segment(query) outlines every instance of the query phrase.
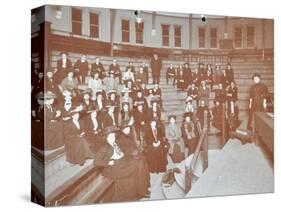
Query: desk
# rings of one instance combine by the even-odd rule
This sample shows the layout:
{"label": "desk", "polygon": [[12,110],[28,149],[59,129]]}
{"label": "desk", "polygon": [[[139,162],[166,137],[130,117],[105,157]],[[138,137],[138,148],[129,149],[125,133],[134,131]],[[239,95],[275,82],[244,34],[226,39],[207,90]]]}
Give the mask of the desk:
{"label": "desk", "polygon": [[254,115],[254,129],[253,127],[254,133],[254,139],[256,143],[257,144],[261,146],[265,146],[269,152],[271,158],[273,159],[274,151],[274,119],[270,118],[265,112],[256,112]]}

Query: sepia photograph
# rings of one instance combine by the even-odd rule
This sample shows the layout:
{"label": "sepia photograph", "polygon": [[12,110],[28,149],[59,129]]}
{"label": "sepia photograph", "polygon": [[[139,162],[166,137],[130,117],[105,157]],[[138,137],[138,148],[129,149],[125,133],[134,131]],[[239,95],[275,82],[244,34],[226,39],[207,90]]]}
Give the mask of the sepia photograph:
{"label": "sepia photograph", "polygon": [[47,207],[59,206],[140,201],[161,200],[266,193],[274,193],[274,19],[198,14],[142,10],[52,5],[45,5],[31,10],[31,201]]}

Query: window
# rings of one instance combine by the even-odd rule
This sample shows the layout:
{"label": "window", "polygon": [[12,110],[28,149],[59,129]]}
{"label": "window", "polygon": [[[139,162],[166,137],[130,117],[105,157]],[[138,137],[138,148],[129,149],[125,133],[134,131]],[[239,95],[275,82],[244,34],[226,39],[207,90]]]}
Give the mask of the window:
{"label": "window", "polygon": [[249,26],[248,28],[247,26],[247,45],[248,49],[250,46],[250,48],[254,47],[255,43],[255,30],[253,26]]}
{"label": "window", "polygon": [[236,27],[234,30],[234,43],[236,48],[241,48],[242,46],[242,28],[240,27]]}
{"label": "window", "polygon": [[130,42],[130,29],[129,24],[130,24],[129,20],[122,19],[121,25],[122,35],[122,42]]}
{"label": "window", "polygon": [[81,35],[82,33],[82,11],[80,9],[72,8],[72,33],[77,35]]}
{"label": "window", "polygon": [[181,26],[174,26],[174,43],[175,47],[181,47]]}
{"label": "window", "polygon": [[162,45],[165,46],[169,46],[169,30],[170,26],[168,25],[162,25]]}
{"label": "window", "polygon": [[206,41],[205,28],[199,28],[198,32],[199,34],[199,48],[205,48],[206,46]]}
{"label": "window", "polygon": [[217,48],[217,28],[211,28],[210,31],[210,48]]}
{"label": "window", "polygon": [[136,43],[139,44],[143,44],[143,36],[144,24],[143,22],[139,23],[135,22],[136,36]]}
{"label": "window", "polygon": [[99,14],[95,13],[90,13],[90,36],[95,38],[99,38]]}

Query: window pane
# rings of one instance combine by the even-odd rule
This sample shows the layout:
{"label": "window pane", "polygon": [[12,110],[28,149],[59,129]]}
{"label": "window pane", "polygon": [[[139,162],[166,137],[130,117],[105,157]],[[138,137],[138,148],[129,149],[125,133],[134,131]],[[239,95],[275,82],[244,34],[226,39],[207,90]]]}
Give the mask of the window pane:
{"label": "window pane", "polygon": [[122,20],[122,25],[121,23],[122,27],[122,30],[126,30],[129,31],[129,21],[127,20]]}
{"label": "window pane", "polygon": [[162,45],[165,46],[169,46],[169,25],[162,25]]}
{"label": "window pane", "polygon": [[82,21],[82,11],[80,9],[72,8],[72,20],[78,21]]}
{"label": "window pane", "polygon": [[90,28],[90,36],[95,38],[99,38],[99,27],[97,26],[91,25]]}
{"label": "window pane", "polygon": [[254,27],[247,27],[247,47],[254,47],[254,43],[255,33]]}
{"label": "window pane", "polygon": [[211,28],[210,35],[210,47],[213,48],[217,48],[217,29],[215,28]]}
{"label": "window pane", "polygon": [[72,22],[72,33],[77,35],[81,35],[82,33],[82,27],[81,22]]}
{"label": "window pane", "polygon": [[206,44],[205,39],[205,28],[199,28],[198,32],[199,30],[199,48],[205,48],[205,42]]}
{"label": "window pane", "polygon": [[239,28],[235,28],[234,36],[235,38],[235,47],[241,48],[242,46],[242,31],[241,27],[237,27]]}
{"label": "window pane", "polygon": [[175,44],[174,42],[175,47],[181,47],[181,26],[174,26],[174,38],[175,40],[174,39]]}
{"label": "window pane", "polygon": [[99,25],[99,14],[94,13],[90,13],[90,24],[93,25]]}

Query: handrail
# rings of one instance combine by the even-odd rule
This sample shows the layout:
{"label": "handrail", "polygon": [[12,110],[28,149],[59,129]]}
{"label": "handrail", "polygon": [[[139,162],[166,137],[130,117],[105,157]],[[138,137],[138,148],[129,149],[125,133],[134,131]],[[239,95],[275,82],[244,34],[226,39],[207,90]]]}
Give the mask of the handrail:
{"label": "handrail", "polygon": [[190,169],[192,171],[194,170],[197,163],[198,158],[200,154],[200,150],[204,141],[205,141],[205,137],[207,136],[207,131],[208,133],[207,129],[203,129],[202,134],[199,141],[195,151],[194,154],[194,155],[191,162]]}
{"label": "handrail", "polygon": [[226,108],[226,104],[224,103],[222,103],[222,132],[221,143],[221,147],[222,149],[225,144],[226,142],[226,115],[227,117]]}
{"label": "handrail", "polygon": [[203,162],[203,172],[207,169],[208,165],[208,111],[205,111],[204,114],[204,123],[202,132],[200,136],[200,138],[193,156],[191,163],[189,167],[185,167],[187,168],[185,174],[185,192],[187,193],[191,188],[192,180],[193,176],[193,172],[196,166],[201,150],[202,148]]}

